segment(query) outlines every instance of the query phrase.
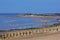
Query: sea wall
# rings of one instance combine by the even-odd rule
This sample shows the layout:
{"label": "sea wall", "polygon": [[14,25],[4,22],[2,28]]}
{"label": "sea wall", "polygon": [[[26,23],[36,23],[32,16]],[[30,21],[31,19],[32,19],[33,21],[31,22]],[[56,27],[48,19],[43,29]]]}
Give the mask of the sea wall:
{"label": "sea wall", "polygon": [[22,30],[9,31],[5,31],[7,32],[1,34],[3,38],[17,38],[17,37],[21,38],[25,37],[29,37],[40,34],[51,33],[59,32],[60,30],[60,26],[56,26],[58,27],[49,27],[45,28],[47,27],[44,28],[34,29]]}

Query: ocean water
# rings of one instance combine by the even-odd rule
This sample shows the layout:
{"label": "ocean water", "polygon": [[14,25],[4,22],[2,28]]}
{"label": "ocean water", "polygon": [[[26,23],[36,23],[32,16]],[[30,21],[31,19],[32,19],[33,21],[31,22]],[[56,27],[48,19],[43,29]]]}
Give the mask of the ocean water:
{"label": "ocean water", "polygon": [[[15,15],[1,15],[0,18],[0,30],[4,30],[13,29],[18,29],[31,28],[37,28],[47,25],[54,25],[52,24],[58,23],[56,19],[58,18],[49,18],[51,19],[47,18],[34,17],[5,17],[8,16],[17,16]],[[34,22],[37,20],[49,20],[47,19],[52,20],[51,22],[40,22],[42,21],[38,22]]]}

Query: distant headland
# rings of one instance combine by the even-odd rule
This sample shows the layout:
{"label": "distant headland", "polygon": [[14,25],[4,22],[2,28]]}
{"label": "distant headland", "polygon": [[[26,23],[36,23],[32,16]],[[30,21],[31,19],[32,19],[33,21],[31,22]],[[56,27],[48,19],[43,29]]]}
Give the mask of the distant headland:
{"label": "distant headland", "polygon": [[40,13],[0,13],[0,15],[30,15],[41,16],[60,16],[60,13],[42,13],[44,14]]}
{"label": "distant headland", "polygon": [[6,17],[4,16],[9,17],[13,17],[11,18],[18,17],[43,17],[50,16],[48,17],[55,16],[60,16],[60,13],[46,13],[42,14],[38,13],[0,13],[0,16],[2,16]]}

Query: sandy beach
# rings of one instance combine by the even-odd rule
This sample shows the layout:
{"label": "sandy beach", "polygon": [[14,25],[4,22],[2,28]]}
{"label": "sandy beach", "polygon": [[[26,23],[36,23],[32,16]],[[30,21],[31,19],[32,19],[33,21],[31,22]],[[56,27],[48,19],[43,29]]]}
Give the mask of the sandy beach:
{"label": "sandy beach", "polygon": [[43,35],[35,36],[28,38],[23,38],[19,39],[21,38],[17,38],[5,39],[6,40],[60,40],[60,32],[56,32],[58,33],[47,34]]}

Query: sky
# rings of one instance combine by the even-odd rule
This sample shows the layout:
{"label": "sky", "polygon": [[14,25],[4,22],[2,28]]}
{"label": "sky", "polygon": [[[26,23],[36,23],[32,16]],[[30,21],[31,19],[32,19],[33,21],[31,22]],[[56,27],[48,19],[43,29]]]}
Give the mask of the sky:
{"label": "sky", "polygon": [[0,0],[0,13],[60,13],[60,0]]}

